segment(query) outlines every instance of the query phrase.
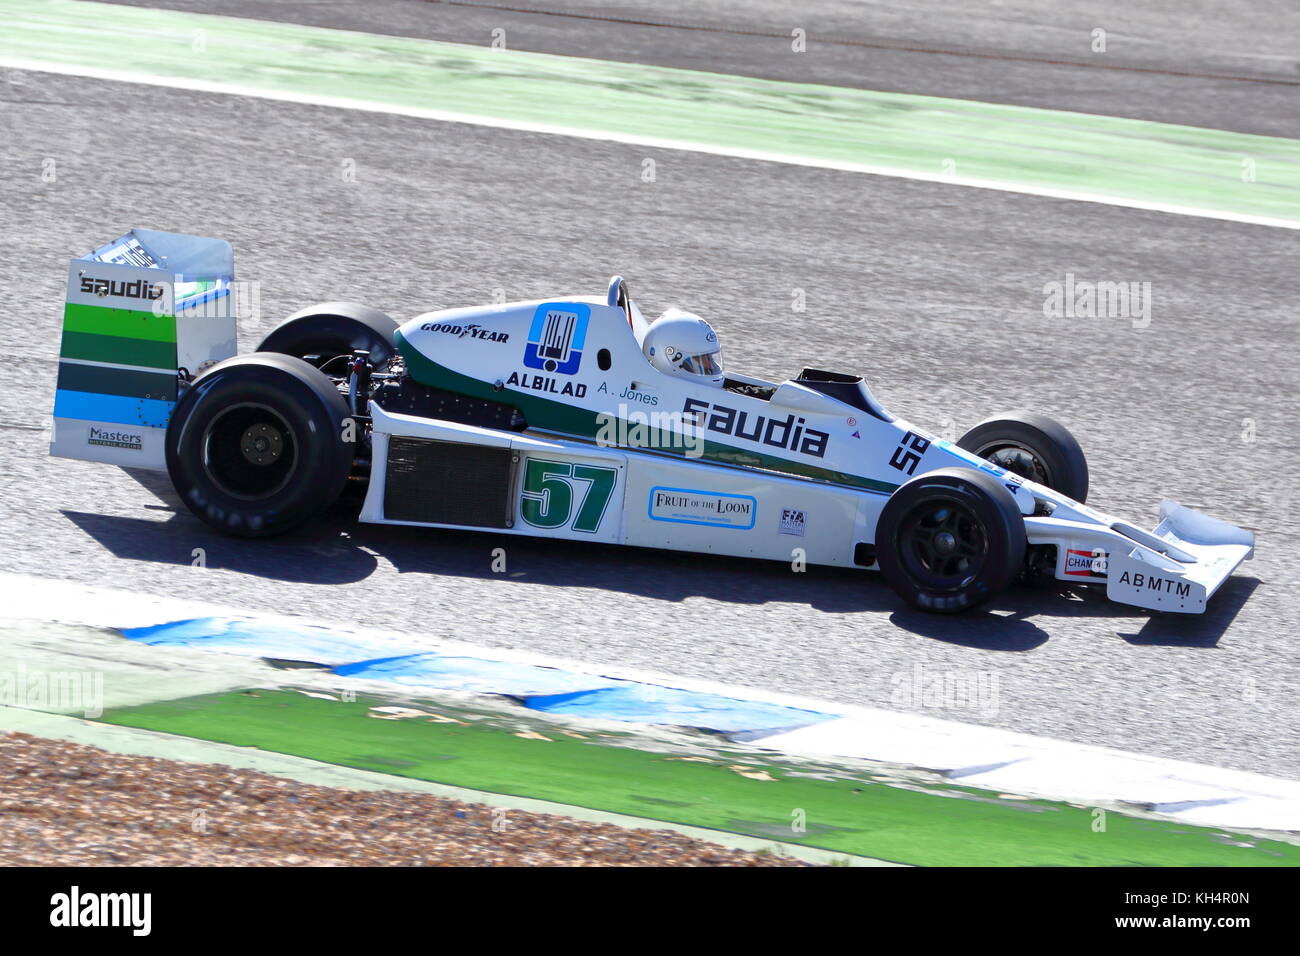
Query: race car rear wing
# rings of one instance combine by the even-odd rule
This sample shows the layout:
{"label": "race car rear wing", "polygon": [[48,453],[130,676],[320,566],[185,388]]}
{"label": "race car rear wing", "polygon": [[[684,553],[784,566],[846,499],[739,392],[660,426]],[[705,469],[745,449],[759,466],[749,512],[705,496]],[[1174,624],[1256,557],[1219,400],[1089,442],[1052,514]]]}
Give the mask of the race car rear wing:
{"label": "race car rear wing", "polygon": [[164,434],[177,397],[180,375],[190,375],[236,353],[236,315],[232,248],[227,241],[137,228],[70,263],[69,267],[50,453],[56,456],[165,471]]}

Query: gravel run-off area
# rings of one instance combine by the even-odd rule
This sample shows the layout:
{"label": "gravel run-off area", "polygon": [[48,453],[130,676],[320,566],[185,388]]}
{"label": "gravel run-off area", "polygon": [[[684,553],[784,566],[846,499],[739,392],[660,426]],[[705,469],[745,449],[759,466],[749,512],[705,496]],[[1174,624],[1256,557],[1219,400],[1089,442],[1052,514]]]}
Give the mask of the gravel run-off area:
{"label": "gravel run-off area", "polygon": [[339,866],[800,866],[808,864],[772,852],[748,852],[702,841],[670,830],[632,829],[519,810],[496,808],[421,793],[351,790],[311,785],[252,771],[112,753],[78,744],[14,732],[0,737],[0,866]]}

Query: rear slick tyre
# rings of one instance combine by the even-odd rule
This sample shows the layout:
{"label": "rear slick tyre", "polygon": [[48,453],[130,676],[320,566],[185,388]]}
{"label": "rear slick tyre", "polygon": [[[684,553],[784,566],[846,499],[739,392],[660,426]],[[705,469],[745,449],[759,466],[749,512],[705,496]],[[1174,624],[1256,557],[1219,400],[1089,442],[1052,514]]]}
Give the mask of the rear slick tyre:
{"label": "rear slick tyre", "polygon": [[169,422],[166,439],[166,466],[177,493],[188,508],[205,523],[227,534],[251,537],[275,535],[303,524],[339,498],[352,467],[354,446],[343,438],[349,411],[346,401],[328,377],[299,358],[259,352],[226,360],[203,373],[181,397]]}
{"label": "rear slick tyre", "polygon": [[[399,324],[384,312],[356,303],[326,302],[303,309],[283,321],[262,340],[255,351],[285,354],[306,359],[316,368],[359,350],[368,352],[370,362],[378,369],[398,354],[394,337]],[[332,366],[329,371],[339,371]]]}

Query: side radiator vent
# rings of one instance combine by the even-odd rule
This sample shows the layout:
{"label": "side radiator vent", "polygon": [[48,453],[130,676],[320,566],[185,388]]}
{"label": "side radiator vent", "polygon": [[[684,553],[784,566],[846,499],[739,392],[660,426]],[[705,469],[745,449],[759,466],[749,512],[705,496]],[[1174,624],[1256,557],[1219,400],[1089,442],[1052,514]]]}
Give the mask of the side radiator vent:
{"label": "side radiator vent", "polygon": [[514,504],[511,499],[512,451],[508,448],[464,444],[394,436],[389,439],[385,487],[384,512],[387,519],[394,520],[495,528],[511,527]]}

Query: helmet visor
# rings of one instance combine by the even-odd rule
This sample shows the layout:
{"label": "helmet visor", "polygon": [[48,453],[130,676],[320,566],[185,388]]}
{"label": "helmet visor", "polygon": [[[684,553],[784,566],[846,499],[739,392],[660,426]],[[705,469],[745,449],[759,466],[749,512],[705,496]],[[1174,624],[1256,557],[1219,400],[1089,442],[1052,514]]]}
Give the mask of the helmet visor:
{"label": "helmet visor", "polygon": [[711,353],[689,356],[682,361],[681,368],[692,374],[712,377],[722,374],[722,364],[720,351]]}

